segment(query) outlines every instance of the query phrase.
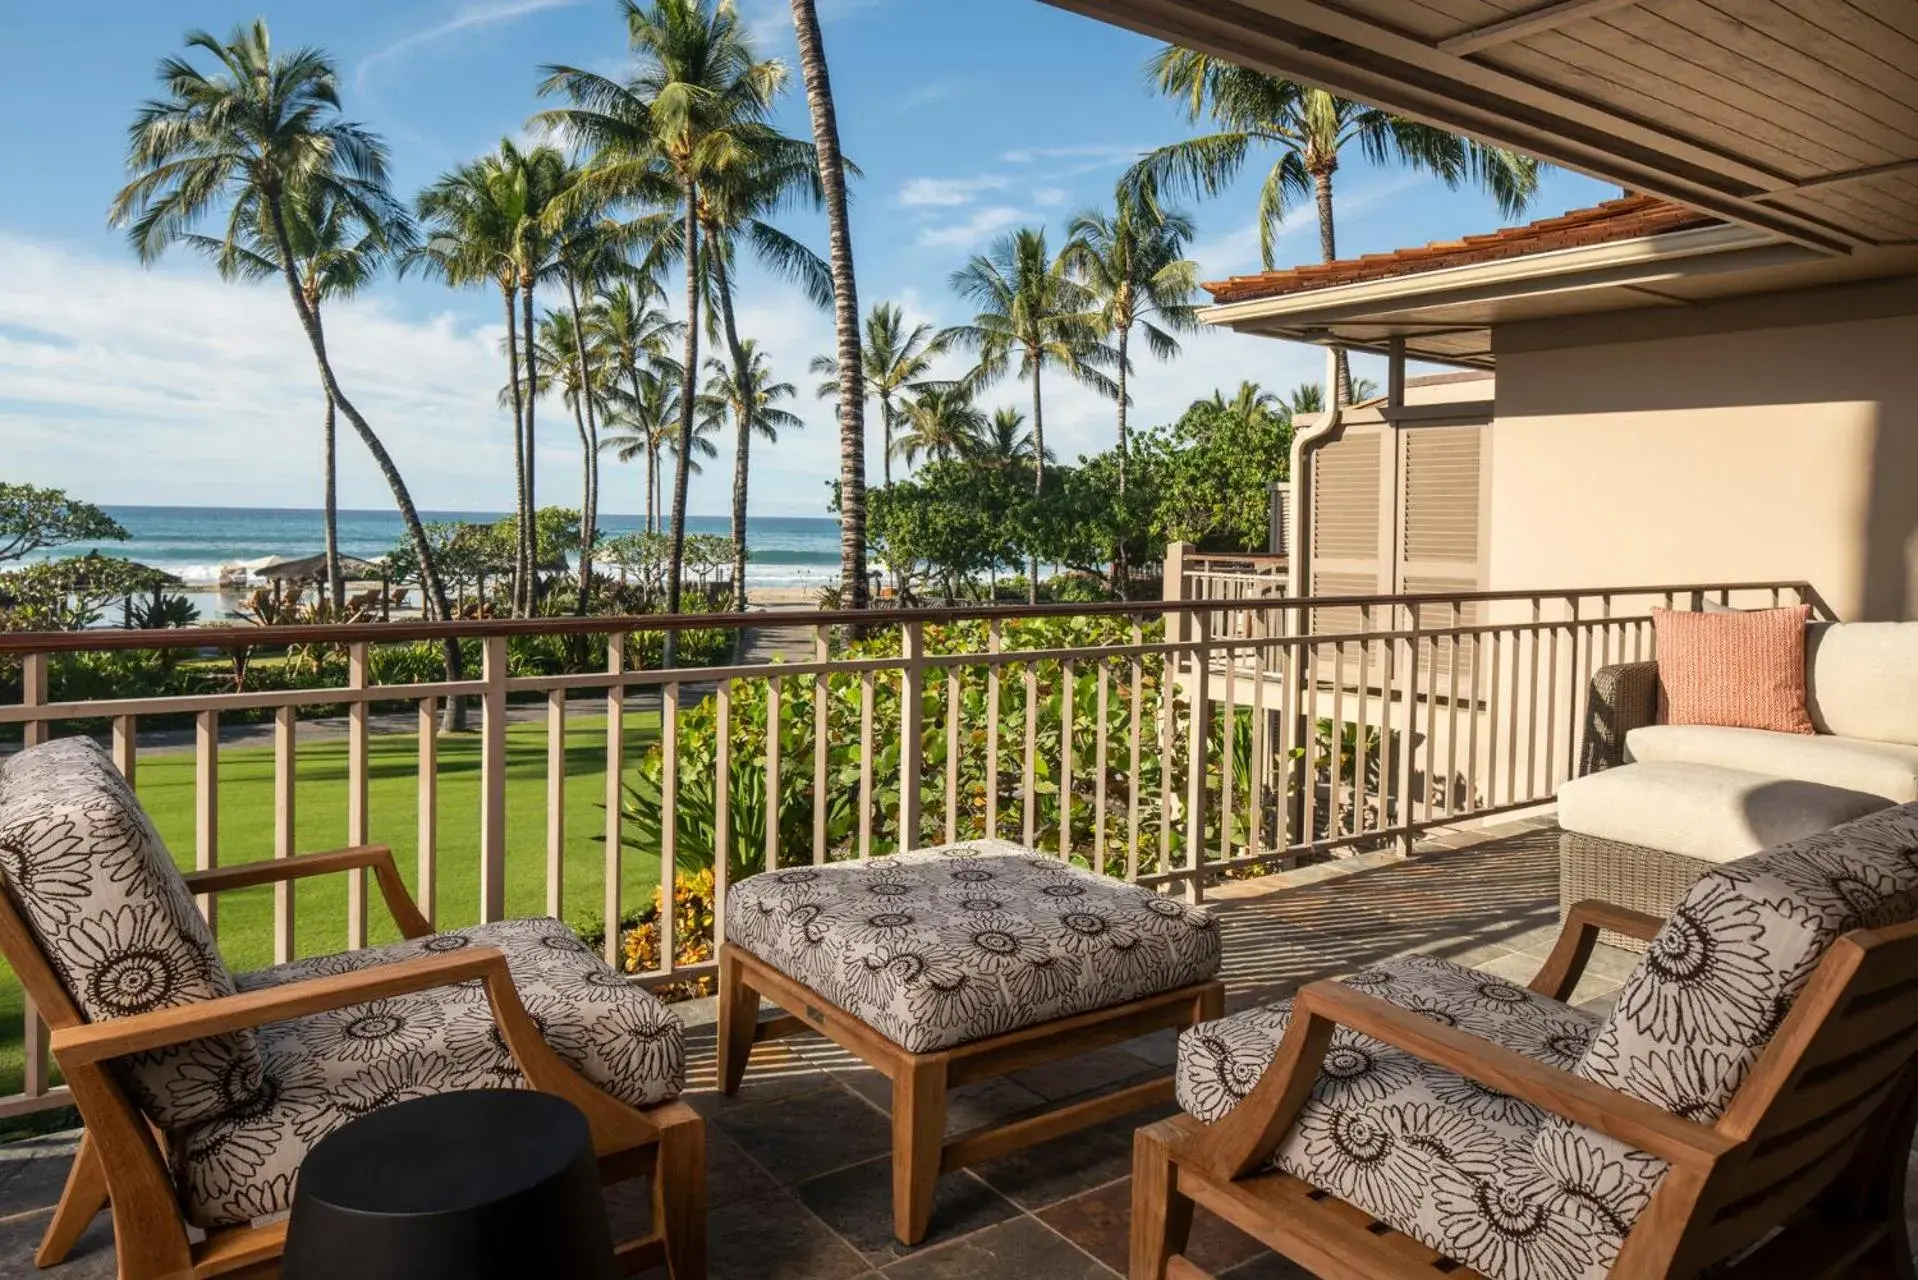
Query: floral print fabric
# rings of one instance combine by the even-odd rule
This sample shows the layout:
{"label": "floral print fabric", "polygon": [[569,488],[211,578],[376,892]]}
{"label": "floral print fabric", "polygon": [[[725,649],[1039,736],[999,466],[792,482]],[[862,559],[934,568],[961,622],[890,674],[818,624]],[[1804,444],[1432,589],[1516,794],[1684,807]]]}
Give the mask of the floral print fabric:
{"label": "floral print fabric", "polygon": [[[481,983],[472,981],[271,1024],[258,1032],[266,1081],[256,1092],[227,1101],[225,1115],[168,1134],[176,1182],[190,1220],[204,1228],[243,1222],[289,1209],[298,1169],[308,1150],[339,1125],[389,1103],[458,1089],[526,1087],[494,1020]],[[678,1095],[685,1083],[682,1024],[653,997],[608,967],[556,919],[502,921],[377,948],[307,959],[238,976],[240,990],[266,988],[475,945],[503,950],[521,1000],[553,1051],[590,1081],[631,1106],[650,1106]]]}
{"label": "floral print fabric", "polygon": [[[1699,1123],[1711,1124],[1721,1116],[1833,942],[1850,930],[1904,923],[1918,916],[1918,808],[1917,804],[1881,811],[1813,836],[1725,864],[1702,875],[1679,902],[1618,994],[1617,1003],[1575,1072],[1589,1079]],[[1541,1136],[1541,1144],[1573,1131],[1614,1157],[1622,1144],[1554,1118]]]}
{"label": "floral print fabric", "polygon": [[929,1052],[1200,982],[1216,974],[1221,959],[1218,932],[1209,913],[1143,888],[1114,881],[1004,841],[986,840],[920,850],[895,857],[767,872],[729,886],[725,905],[727,938],[912,1052]]}
{"label": "floral print fabric", "polygon": [[[0,765],[0,878],[54,972],[87,1021],[103,1021],[232,995],[235,983],[165,845],[111,759],[89,738],[63,738],[24,750]],[[252,1034],[241,1032],[120,1059],[114,1069],[149,1118],[164,1127],[188,1124],[219,1114],[233,1097],[245,1097],[260,1087],[262,1062]]]}
{"label": "floral print fabric", "polygon": [[[1499,1280],[1584,1280],[1606,1275],[1663,1165],[1647,1155],[1602,1152],[1583,1131],[1560,1132],[1543,1142],[1544,1111],[1347,1029],[1334,1036],[1313,1095],[1274,1154],[1273,1166],[1322,1188],[1470,1267]],[[1398,1006],[1567,1071],[1581,1062],[1600,1023],[1595,1017],[1498,978],[1422,955],[1394,959],[1346,979],[1346,983]],[[1290,1000],[1191,1028],[1179,1040],[1177,1091],[1181,1108],[1208,1124],[1226,1116],[1250,1093],[1275,1055],[1291,1016]]]}

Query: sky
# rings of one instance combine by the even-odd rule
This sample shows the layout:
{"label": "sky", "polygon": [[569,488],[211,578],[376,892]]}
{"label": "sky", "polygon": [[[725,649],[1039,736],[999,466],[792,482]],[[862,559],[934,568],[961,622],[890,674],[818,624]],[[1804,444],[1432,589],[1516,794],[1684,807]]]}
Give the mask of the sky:
{"label": "sky", "polygon": [[[396,190],[407,199],[441,173],[511,138],[526,139],[542,65],[561,63],[617,74],[630,63],[616,0],[332,0],[327,4],[214,0],[104,0],[99,3],[27,6],[8,16],[8,74],[0,79],[0,166],[17,180],[0,213],[0,480],[57,486],[102,504],[317,507],[322,401],[311,355],[280,285],[229,285],[185,250],[143,268],[105,213],[125,179],[126,126],[155,87],[153,68],[196,26],[221,34],[264,15],[278,46],[319,45],[338,65],[346,114],[389,143]],[[1150,90],[1142,69],[1154,42],[1032,0],[819,0],[845,152],[864,171],[853,190],[853,233],[862,308],[885,299],[938,326],[970,318],[948,277],[1010,228],[1043,224],[1056,246],[1075,212],[1109,202],[1114,182],[1137,154],[1195,132],[1178,107]],[[421,508],[501,511],[511,506],[511,419],[495,402],[504,380],[499,293],[387,278],[328,313],[328,339],[342,385],[390,449]],[[751,473],[753,515],[823,516],[837,463],[836,423],[805,365],[833,345],[830,315],[749,264],[739,280],[741,333],[762,343],[780,377],[797,384],[803,428],[757,450]],[[1489,230],[1503,221],[1490,198],[1398,169],[1374,167],[1349,155],[1336,176],[1338,248],[1344,256]],[[1190,401],[1250,379],[1280,392],[1322,376],[1323,355],[1313,348],[1215,331],[1190,336],[1176,362],[1138,358],[1133,425],[1170,423]],[[1235,190],[1191,208],[1199,230],[1190,252],[1206,280],[1259,269],[1253,214],[1262,167],[1256,158]],[[1047,444],[1064,460],[1111,445],[1114,405],[1055,378],[1046,392]],[[574,424],[556,400],[540,412],[539,501],[577,506],[581,458]],[[794,69],[778,120],[790,134],[811,136],[785,0],[738,0],[761,49]],[[341,436],[341,505],[389,507],[388,489],[355,439]],[[1616,188],[1554,170],[1528,216],[1550,215],[1615,195]],[[692,481],[690,511],[717,515],[729,510],[729,468],[716,461]],[[643,474],[608,462],[601,506],[630,514],[643,505]],[[1317,257],[1316,225],[1307,207],[1290,217],[1278,247],[1285,265]],[[824,252],[825,219],[805,210],[781,225]],[[1025,388],[1006,382],[983,397],[988,406],[1026,403]],[[870,475],[880,472],[876,414],[869,414]]]}

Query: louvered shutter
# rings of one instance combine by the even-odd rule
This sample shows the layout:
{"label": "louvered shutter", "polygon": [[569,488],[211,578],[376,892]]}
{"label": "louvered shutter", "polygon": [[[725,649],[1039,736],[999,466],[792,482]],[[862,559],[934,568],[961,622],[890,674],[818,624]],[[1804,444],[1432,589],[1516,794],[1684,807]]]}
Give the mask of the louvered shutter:
{"label": "louvered shutter", "polygon": [[[1399,591],[1410,594],[1456,594],[1481,590],[1481,529],[1485,434],[1480,425],[1413,429],[1400,432],[1402,455],[1396,576]],[[1420,606],[1418,625],[1427,629],[1472,625],[1480,620],[1480,604],[1470,601],[1457,608]],[[1461,651],[1460,682],[1470,678],[1469,651]],[[1439,647],[1439,678],[1450,678],[1445,648]]]}
{"label": "louvered shutter", "polygon": [[[1383,451],[1391,436],[1378,430],[1349,429],[1341,438],[1318,449],[1312,456],[1310,594],[1317,596],[1385,594],[1381,576],[1389,561],[1389,551],[1383,544],[1391,526],[1380,517],[1389,488],[1382,490],[1382,477],[1388,474]],[[1315,609],[1312,629],[1319,634],[1354,632],[1362,627],[1359,607]]]}

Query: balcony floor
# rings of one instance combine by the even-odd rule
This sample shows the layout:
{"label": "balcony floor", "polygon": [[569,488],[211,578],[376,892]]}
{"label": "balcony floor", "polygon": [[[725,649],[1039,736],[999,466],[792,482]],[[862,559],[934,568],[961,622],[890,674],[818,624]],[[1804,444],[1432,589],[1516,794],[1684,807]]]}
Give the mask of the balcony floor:
{"label": "balcony floor", "polygon": [[[737,1098],[715,1094],[711,1027],[692,1033],[689,1102],[709,1119],[712,1275],[717,1280],[942,1280],[1023,1280],[1027,1277],[1110,1280],[1126,1268],[1131,1130],[1154,1116],[1134,1115],[941,1180],[930,1235],[922,1246],[904,1250],[891,1237],[888,1083],[826,1041],[808,1037],[759,1046]],[[1531,979],[1557,934],[1556,831],[1537,821],[1509,825],[1409,862],[1380,854],[1221,888],[1214,896],[1223,923],[1230,1007],[1275,999],[1311,980],[1344,974],[1391,955],[1423,951],[1523,982]],[[113,1276],[111,1232],[105,1215],[94,1223],[71,1262],[49,1272],[34,1272],[30,1258],[71,1159],[72,1134],[0,1146],[0,1280],[31,1275],[68,1278]],[[1172,1036],[1163,1034],[956,1091],[948,1124],[956,1131],[1163,1073],[1173,1058]],[[1231,1280],[1273,1280],[1306,1275],[1201,1210],[1193,1237],[1193,1261]],[[1601,947],[1575,1000],[1603,1006],[1633,963],[1628,954]],[[609,1192],[616,1236],[644,1230],[647,1198],[643,1182]]]}

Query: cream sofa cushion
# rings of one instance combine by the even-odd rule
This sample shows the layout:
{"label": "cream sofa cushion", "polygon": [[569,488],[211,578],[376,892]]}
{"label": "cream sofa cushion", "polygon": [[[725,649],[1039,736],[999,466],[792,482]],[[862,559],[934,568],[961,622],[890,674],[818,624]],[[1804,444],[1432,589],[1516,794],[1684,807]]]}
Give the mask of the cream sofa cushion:
{"label": "cream sofa cushion", "polygon": [[1808,709],[1818,733],[1880,741],[1918,745],[1918,622],[1853,622],[1814,624],[1807,628]]}
{"label": "cream sofa cushion", "polygon": [[1707,765],[1826,785],[1874,795],[1894,804],[1918,802],[1918,746],[1852,737],[1795,735],[1752,729],[1689,725],[1651,725],[1632,730],[1626,737],[1625,756],[1629,762],[1679,762]]}
{"label": "cream sofa cushion", "polygon": [[1882,796],[1707,764],[1678,761],[1649,761],[1606,770],[1564,783],[1557,796],[1559,826],[1567,831],[1713,862],[1726,862],[1776,845],[1809,836],[1890,805]]}

